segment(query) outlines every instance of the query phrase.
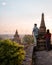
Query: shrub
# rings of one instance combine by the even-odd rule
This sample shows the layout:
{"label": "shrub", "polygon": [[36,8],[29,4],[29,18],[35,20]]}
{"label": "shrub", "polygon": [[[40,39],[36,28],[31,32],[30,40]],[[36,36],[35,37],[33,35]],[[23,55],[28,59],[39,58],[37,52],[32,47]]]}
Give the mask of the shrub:
{"label": "shrub", "polygon": [[0,43],[0,65],[20,65],[22,62],[25,56],[24,46],[20,45],[17,43],[10,40],[1,40]]}
{"label": "shrub", "polygon": [[32,35],[25,35],[23,38],[23,43],[26,43],[31,44],[35,41],[34,40]]}

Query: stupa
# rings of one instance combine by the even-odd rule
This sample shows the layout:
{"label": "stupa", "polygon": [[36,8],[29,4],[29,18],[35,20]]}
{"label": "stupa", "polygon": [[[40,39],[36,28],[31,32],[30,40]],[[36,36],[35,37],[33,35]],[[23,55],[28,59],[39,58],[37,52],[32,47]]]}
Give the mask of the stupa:
{"label": "stupa", "polygon": [[46,28],[44,18],[44,13],[42,13],[40,26],[39,28],[39,32],[37,45],[39,49],[45,49],[45,40],[44,36],[46,32]]}
{"label": "stupa", "polygon": [[44,18],[44,13],[42,13],[41,23],[40,26],[39,30],[39,34],[44,35],[46,32],[46,28]]}
{"label": "stupa", "polygon": [[18,31],[16,30],[13,41],[18,42],[16,43],[21,43],[21,41],[19,35],[18,36]]}

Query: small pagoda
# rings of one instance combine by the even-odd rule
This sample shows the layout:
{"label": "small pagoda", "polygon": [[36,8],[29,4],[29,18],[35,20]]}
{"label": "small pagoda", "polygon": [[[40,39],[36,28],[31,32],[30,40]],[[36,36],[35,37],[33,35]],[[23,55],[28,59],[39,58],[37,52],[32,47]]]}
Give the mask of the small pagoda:
{"label": "small pagoda", "polygon": [[44,18],[44,13],[42,13],[40,26],[39,29],[38,41],[37,44],[38,48],[42,50],[45,49],[45,40],[44,36],[46,33],[46,28]]}
{"label": "small pagoda", "polygon": [[18,42],[16,43],[21,43],[21,41],[19,35],[18,36],[18,31],[16,30],[13,41]]}

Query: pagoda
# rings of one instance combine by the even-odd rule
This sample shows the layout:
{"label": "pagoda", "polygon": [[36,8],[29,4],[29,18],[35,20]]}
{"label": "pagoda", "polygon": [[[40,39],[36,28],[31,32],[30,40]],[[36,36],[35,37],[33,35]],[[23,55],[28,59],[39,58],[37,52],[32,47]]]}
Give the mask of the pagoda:
{"label": "pagoda", "polygon": [[44,18],[44,13],[42,13],[41,23],[40,26],[39,30],[39,34],[44,35],[46,32],[46,28]]}
{"label": "pagoda", "polygon": [[18,31],[16,30],[13,41],[18,42],[16,43],[21,43],[21,41],[19,35],[18,36]]}
{"label": "pagoda", "polygon": [[38,41],[37,44],[38,48],[42,50],[43,49],[45,49],[45,40],[44,36],[46,33],[46,28],[44,18],[44,13],[42,13],[40,26],[39,29]]}

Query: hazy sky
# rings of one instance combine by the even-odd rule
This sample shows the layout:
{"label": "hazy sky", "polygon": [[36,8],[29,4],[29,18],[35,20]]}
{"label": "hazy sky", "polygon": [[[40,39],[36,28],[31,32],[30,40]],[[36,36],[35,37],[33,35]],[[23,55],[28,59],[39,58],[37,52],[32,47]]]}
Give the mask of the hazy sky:
{"label": "hazy sky", "polygon": [[52,0],[0,0],[0,34],[5,34],[5,33],[9,34],[7,33],[12,34],[14,33],[16,29],[18,30],[19,34],[31,34],[32,32],[32,28],[33,30],[34,23],[37,23],[38,27],[40,26],[41,18],[42,11],[44,13],[45,17],[45,21],[46,27],[50,29],[51,33],[52,31]]}

